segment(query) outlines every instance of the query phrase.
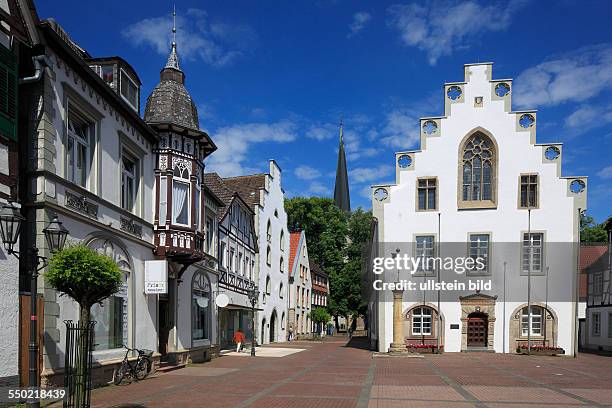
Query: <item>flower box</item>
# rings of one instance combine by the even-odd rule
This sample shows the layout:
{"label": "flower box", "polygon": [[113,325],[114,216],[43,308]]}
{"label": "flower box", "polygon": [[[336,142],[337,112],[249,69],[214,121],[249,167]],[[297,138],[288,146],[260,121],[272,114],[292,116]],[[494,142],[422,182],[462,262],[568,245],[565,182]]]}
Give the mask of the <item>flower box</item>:
{"label": "flower box", "polygon": [[[407,348],[409,352],[424,354],[437,354],[438,352],[437,346],[434,344],[407,344]],[[441,345],[439,347],[439,352],[442,353],[445,346]]]}
{"label": "flower box", "polygon": [[546,346],[531,346],[531,350],[529,352],[527,345],[520,345],[517,349],[517,354],[528,354],[528,351],[531,355],[550,356],[566,354],[565,353],[564,349],[560,347]]}

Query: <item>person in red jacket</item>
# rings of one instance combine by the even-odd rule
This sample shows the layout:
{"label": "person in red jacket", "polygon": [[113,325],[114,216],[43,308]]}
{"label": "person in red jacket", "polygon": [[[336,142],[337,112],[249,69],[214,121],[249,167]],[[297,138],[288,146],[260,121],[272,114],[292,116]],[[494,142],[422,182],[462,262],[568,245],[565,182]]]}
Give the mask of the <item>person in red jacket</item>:
{"label": "person in red jacket", "polygon": [[245,341],[245,336],[243,332],[239,330],[238,330],[234,333],[233,340],[236,345],[236,352],[240,352],[243,344]]}

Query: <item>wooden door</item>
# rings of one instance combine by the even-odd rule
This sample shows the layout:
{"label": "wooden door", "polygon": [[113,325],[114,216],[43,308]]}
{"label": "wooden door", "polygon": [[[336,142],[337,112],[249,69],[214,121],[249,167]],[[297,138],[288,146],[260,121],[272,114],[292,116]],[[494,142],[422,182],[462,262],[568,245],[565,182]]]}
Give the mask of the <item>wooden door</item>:
{"label": "wooden door", "polygon": [[481,315],[477,317],[469,317],[468,319],[467,342],[467,346],[471,346],[482,347],[486,346],[487,328],[487,319]]}

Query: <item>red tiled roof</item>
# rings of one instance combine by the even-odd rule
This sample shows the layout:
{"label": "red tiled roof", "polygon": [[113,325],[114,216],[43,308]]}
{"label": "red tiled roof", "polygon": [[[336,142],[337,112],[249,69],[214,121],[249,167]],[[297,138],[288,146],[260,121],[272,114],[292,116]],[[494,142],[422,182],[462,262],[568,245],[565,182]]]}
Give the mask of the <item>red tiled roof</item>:
{"label": "red tiled roof", "polygon": [[302,233],[302,231],[298,231],[300,232],[291,232],[290,235],[290,248],[289,265],[290,269],[289,272],[290,276],[293,272],[293,269],[294,261],[298,251],[299,251],[299,245]]}
{"label": "red tiled roof", "polygon": [[585,270],[597,262],[607,251],[607,245],[582,245],[580,248],[580,260],[579,264],[581,273],[585,273]]}

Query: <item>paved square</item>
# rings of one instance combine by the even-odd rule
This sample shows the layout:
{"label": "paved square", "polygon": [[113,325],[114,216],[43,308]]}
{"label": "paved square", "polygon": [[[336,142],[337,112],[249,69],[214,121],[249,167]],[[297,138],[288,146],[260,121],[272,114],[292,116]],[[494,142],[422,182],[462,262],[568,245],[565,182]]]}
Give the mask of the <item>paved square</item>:
{"label": "paved square", "polygon": [[257,358],[227,354],[210,362],[154,376],[144,381],[125,386],[110,386],[92,391],[92,407],[124,407],[289,408],[464,408],[520,408],[599,407],[612,406],[612,359],[583,353],[577,358],[504,355],[485,353],[449,353],[441,355],[428,355],[423,359],[376,358],[367,350],[363,339],[354,339],[348,344],[339,337],[319,342],[297,342],[259,348]]}

